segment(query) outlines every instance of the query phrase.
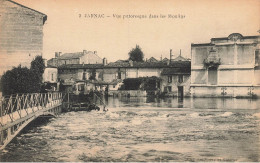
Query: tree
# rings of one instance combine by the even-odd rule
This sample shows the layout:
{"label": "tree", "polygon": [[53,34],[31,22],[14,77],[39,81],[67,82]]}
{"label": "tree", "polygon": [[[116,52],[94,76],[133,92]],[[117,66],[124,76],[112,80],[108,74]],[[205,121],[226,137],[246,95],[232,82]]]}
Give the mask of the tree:
{"label": "tree", "polygon": [[135,61],[138,62],[143,62],[144,60],[143,61],[144,55],[140,47],[138,46],[140,45],[136,45],[136,48],[133,48],[129,53],[129,60]]}
{"label": "tree", "polygon": [[37,75],[38,73],[38,76],[42,77],[42,75],[44,72],[45,66],[44,61],[42,57],[43,56],[36,56],[31,63],[31,67],[30,70],[36,73]]}
{"label": "tree", "polygon": [[8,70],[2,77],[1,82],[1,86],[3,95],[8,95],[20,93],[39,93],[41,88],[42,80],[42,75],[44,71],[44,62],[41,56],[37,56],[31,63],[31,68],[29,69],[26,67],[21,67],[21,65],[17,66],[19,67],[15,67],[11,70]]}
{"label": "tree", "polygon": [[25,67],[21,67],[21,65],[17,66],[19,67],[14,67],[13,69],[8,71],[3,75],[2,80],[1,82],[2,86],[3,95],[9,95],[19,93],[31,93],[33,88],[31,85],[34,84],[32,80],[30,80],[33,75],[33,74],[29,69]]}
{"label": "tree", "polygon": [[33,81],[33,83],[31,85],[33,92],[40,92],[42,83],[43,75],[45,67],[44,61],[42,57],[43,56],[37,56],[32,60],[30,70],[32,74],[31,78],[30,76],[31,81]]}

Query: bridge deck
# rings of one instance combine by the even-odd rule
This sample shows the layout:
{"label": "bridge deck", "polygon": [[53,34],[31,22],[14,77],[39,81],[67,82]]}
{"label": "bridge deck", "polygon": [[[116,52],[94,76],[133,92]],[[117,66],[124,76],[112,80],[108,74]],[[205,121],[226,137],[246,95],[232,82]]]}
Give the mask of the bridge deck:
{"label": "bridge deck", "polygon": [[17,94],[16,96],[5,97],[1,99],[0,112],[0,149],[4,149],[6,145],[12,141],[12,139],[16,137],[22,129],[28,125],[32,121],[38,117],[42,115],[55,115],[61,112],[61,107],[63,98],[62,93],[54,92],[55,93],[38,94],[40,93],[28,94],[22,94],[21,96]]}
{"label": "bridge deck", "polygon": [[1,117],[0,118],[2,126],[1,130],[3,130],[7,128],[12,124],[21,119],[24,119],[24,117],[28,118],[34,116],[38,114],[42,114],[42,111],[45,112],[54,107],[61,105],[61,100],[55,100],[49,103],[44,107],[41,106],[35,107],[24,109],[5,115]]}

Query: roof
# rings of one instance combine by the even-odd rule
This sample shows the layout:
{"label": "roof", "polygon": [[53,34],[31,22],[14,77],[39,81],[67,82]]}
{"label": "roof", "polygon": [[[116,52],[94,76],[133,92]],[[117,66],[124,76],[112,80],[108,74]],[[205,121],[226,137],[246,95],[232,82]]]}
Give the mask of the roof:
{"label": "roof", "polygon": [[105,67],[102,65],[104,64],[68,64],[66,65],[62,65],[57,68],[59,69],[96,69]]}
{"label": "roof", "polygon": [[128,62],[130,61],[128,60],[119,60],[115,61],[115,63]]}
{"label": "roof", "polygon": [[222,40],[229,40],[230,39],[234,36],[238,36],[239,38],[246,39],[256,39],[260,37],[260,36],[244,36],[239,33],[233,33],[231,34],[227,37],[213,38],[212,37],[211,41]]}
{"label": "roof", "polygon": [[161,74],[162,75],[172,75],[181,74],[186,75],[184,74],[189,75],[190,75],[191,71],[190,69],[176,68],[167,68],[163,69],[163,70]]}
{"label": "roof", "polygon": [[115,61],[117,62],[111,62],[104,67],[113,68],[117,68],[130,67],[130,63],[128,62],[121,62]]}
{"label": "roof", "polygon": [[82,56],[83,56],[83,52],[77,52],[75,53],[65,53],[58,57],[60,59],[66,59],[79,58]]}
{"label": "roof", "polygon": [[172,60],[175,61],[187,61],[187,59],[183,57],[180,55],[174,59]]}
{"label": "roof", "polygon": [[189,61],[173,61],[168,65],[167,63],[163,62],[133,62],[133,67],[132,65],[131,67],[129,62],[112,62],[105,66],[102,64],[72,64],[62,65],[57,68],[60,69],[94,69],[111,68],[160,68],[175,67],[179,67],[183,68],[184,67],[189,67],[190,69],[191,62]]}
{"label": "roof", "polygon": [[113,81],[108,84],[113,85],[115,85],[124,81],[121,79],[114,79]]}
{"label": "roof", "polygon": [[163,75],[167,75],[182,74],[188,74],[188,76],[191,72],[191,62],[189,61],[175,61],[171,62],[170,66],[166,68],[164,68],[161,74]]}
{"label": "roof", "polygon": [[133,66],[131,66],[129,62],[112,62],[105,66],[103,67],[106,68],[156,68],[173,67],[178,67],[189,66],[190,68],[190,64],[191,62],[187,60],[188,61],[172,61],[168,66],[166,62],[159,61],[157,62],[133,62]]}
{"label": "roof", "polygon": [[192,43],[191,45],[192,47],[199,46],[213,46],[215,44],[209,43],[202,43],[196,44]]}
{"label": "roof", "polygon": [[5,0],[15,4],[27,9],[28,9],[39,14],[43,16],[43,25],[47,19],[47,15],[43,13],[28,7],[18,3],[11,0]]}
{"label": "roof", "polygon": [[146,61],[149,62],[158,62],[158,60],[157,60],[153,57],[151,57],[151,58]]}
{"label": "roof", "polygon": [[168,62],[169,60],[169,59],[165,57],[162,61],[163,62]]}

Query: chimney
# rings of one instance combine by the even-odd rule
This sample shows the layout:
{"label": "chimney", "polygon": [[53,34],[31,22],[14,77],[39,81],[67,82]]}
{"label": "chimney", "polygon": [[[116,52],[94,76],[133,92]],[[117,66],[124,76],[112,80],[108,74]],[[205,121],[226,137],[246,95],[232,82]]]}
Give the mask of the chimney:
{"label": "chimney", "polygon": [[103,65],[106,66],[107,64],[107,59],[105,58],[103,58]]}
{"label": "chimney", "polygon": [[87,50],[83,50],[83,54],[87,54]]}
{"label": "chimney", "polygon": [[62,53],[63,52],[59,52],[58,55],[58,57],[60,57]]}
{"label": "chimney", "polygon": [[133,67],[133,61],[131,60],[129,60],[130,67]]}
{"label": "chimney", "polygon": [[59,56],[59,52],[55,52],[55,58],[58,58]]}
{"label": "chimney", "polygon": [[181,48],[180,50],[180,57],[181,55]]}
{"label": "chimney", "polygon": [[97,54],[97,51],[94,51],[94,54]]}
{"label": "chimney", "polygon": [[167,62],[167,65],[170,65],[171,61],[169,59]]}
{"label": "chimney", "polygon": [[162,56],[161,54],[160,60],[162,61]]}
{"label": "chimney", "polygon": [[172,56],[172,49],[170,49],[170,62],[171,64]]}
{"label": "chimney", "polygon": [[43,61],[46,68],[47,66],[47,59],[43,59]]}

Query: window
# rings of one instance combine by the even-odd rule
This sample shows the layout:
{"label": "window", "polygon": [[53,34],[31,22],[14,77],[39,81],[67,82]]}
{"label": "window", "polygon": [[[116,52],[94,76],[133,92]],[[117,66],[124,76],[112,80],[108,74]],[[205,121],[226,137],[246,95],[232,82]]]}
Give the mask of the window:
{"label": "window", "polygon": [[84,85],[82,84],[80,85],[78,85],[78,89],[79,91],[83,91],[84,89]]}
{"label": "window", "polygon": [[260,51],[258,50],[256,50],[255,53],[255,65],[258,66],[260,65]]}
{"label": "window", "polygon": [[164,90],[164,92],[167,92],[167,87],[165,85]]}
{"label": "window", "polygon": [[172,83],[172,76],[168,76],[168,83]]}
{"label": "window", "polygon": [[208,69],[208,84],[213,85],[217,85],[217,68],[215,67],[211,67],[209,68]]}
{"label": "window", "polygon": [[178,81],[179,83],[183,83],[183,75],[178,75]]}
{"label": "window", "polygon": [[121,79],[121,73],[122,72],[118,71],[118,77],[116,78]]}
{"label": "window", "polygon": [[83,72],[83,76],[82,79],[85,80],[86,80],[86,72]]}
{"label": "window", "polygon": [[52,72],[51,76],[51,80],[54,81],[54,74]]}
{"label": "window", "polygon": [[117,85],[113,85],[113,88],[117,87],[115,86]]}
{"label": "window", "polygon": [[170,86],[168,86],[168,92],[172,92],[172,87]]}

